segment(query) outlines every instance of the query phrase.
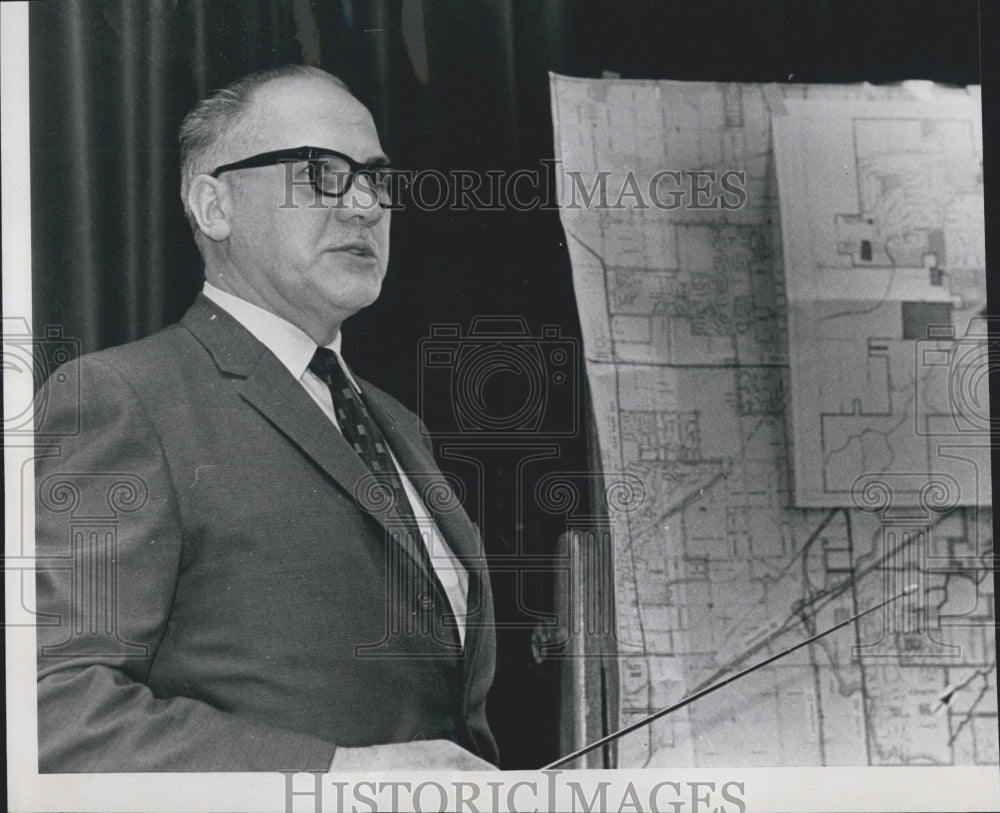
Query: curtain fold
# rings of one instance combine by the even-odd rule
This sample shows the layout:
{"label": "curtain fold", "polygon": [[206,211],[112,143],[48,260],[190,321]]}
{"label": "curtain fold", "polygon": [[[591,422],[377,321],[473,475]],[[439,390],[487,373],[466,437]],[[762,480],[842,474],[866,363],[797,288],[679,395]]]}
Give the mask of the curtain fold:
{"label": "curtain fold", "polygon": [[[124,273],[125,298],[130,302],[142,303],[139,273],[144,264],[145,245],[140,236],[140,192],[145,185],[127,182],[122,188],[122,229]],[[142,83],[145,79],[137,60],[125,58],[122,62],[119,96],[123,122],[134,122],[140,119],[142,101],[145,96]],[[122,150],[119,161],[120,177],[126,179],[139,179],[140,139],[136,127],[124,126],[122,130]],[[134,53],[138,46],[138,32],[143,24],[133,3],[122,6],[120,33],[123,53]],[[128,335],[138,334],[140,327],[137,307],[129,307],[122,313],[123,327]]]}
{"label": "curtain fold", "polygon": [[171,139],[167,129],[166,115],[170,89],[165,68],[166,53],[173,20],[167,12],[166,0],[148,0],[145,36],[147,54],[145,84],[148,91],[144,96],[145,143],[149,145],[144,175],[146,196],[144,237],[151,249],[145,258],[144,267],[130,268],[131,273],[141,275],[140,289],[146,304],[145,326],[161,326],[169,315],[164,297],[166,264],[165,222],[168,212],[176,209],[177,174],[172,172],[169,180],[167,172],[178,166],[176,149],[171,149]]}
{"label": "curtain fold", "polygon": [[99,167],[95,165],[94,145],[98,138],[92,114],[92,86],[89,81],[91,60],[91,45],[82,19],[84,9],[73,3],[67,10],[62,33],[67,45],[68,62],[75,68],[69,74],[66,151],[69,164],[65,173],[65,191],[72,217],[67,218],[68,236],[74,247],[75,262],[67,268],[67,281],[77,303],[76,307],[81,317],[79,323],[81,340],[86,344],[99,342],[98,322],[100,277],[96,263],[95,229],[97,216],[95,201]]}

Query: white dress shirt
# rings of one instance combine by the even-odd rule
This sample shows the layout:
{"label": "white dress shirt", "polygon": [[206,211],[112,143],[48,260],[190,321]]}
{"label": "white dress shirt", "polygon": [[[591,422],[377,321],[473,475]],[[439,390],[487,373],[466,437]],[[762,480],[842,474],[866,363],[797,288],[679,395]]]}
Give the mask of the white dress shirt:
{"label": "white dress shirt", "polygon": [[[316,344],[306,333],[281,317],[224,291],[206,282],[203,288],[204,295],[232,316],[272,352],[319,406],[335,426],[340,431],[328,385],[307,368],[316,350]],[[407,475],[403,471],[390,447],[390,454],[400,477],[419,527],[431,531],[423,537],[436,575],[445,591],[456,619],[460,640],[464,646],[466,627],[468,576],[467,572],[450,549]],[[327,347],[335,352],[349,380],[360,395],[360,389],[340,354],[341,338],[340,332]]]}

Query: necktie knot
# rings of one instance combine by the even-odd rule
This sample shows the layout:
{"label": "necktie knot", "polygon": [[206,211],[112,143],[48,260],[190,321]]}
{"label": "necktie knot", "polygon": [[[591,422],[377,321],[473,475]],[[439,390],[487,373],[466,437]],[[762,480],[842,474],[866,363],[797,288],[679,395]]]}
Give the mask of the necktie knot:
{"label": "necktie knot", "polygon": [[325,380],[332,374],[337,373],[343,374],[336,352],[325,347],[318,347],[315,352],[308,366],[309,370],[321,378]]}
{"label": "necktie knot", "polygon": [[[338,414],[338,420],[343,421],[345,417],[343,411],[345,402],[356,402],[353,408],[357,410],[366,411],[348,377],[336,353],[326,347],[319,347],[315,352],[308,366],[309,370],[319,377],[329,388],[334,400],[334,407]],[[366,416],[365,421],[371,421],[370,417]]]}

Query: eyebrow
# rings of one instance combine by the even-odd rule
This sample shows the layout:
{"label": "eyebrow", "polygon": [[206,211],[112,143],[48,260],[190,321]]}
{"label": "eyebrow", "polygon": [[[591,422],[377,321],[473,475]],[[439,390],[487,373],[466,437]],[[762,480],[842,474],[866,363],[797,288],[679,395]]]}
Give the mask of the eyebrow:
{"label": "eyebrow", "polygon": [[[358,160],[358,163],[369,165],[377,165],[384,164],[388,165],[392,163],[390,158],[382,153],[380,153],[373,156],[370,156],[364,159]],[[314,147],[313,149],[324,151],[331,149],[324,147]]]}

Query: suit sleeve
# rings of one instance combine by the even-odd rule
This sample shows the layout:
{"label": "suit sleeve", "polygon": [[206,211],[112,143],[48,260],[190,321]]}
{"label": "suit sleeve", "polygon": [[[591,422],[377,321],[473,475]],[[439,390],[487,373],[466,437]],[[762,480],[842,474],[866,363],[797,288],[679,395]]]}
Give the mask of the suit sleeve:
{"label": "suit sleeve", "polygon": [[156,431],[132,389],[112,367],[85,357],[79,365],[80,387],[46,385],[39,400],[44,413],[36,433],[36,528],[38,635],[38,709],[39,771],[44,772],[208,771],[328,770],[336,746],[306,734],[227,712],[190,697],[155,697],[146,682],[169,619],[182,551],[183,533],[172,479]]}

